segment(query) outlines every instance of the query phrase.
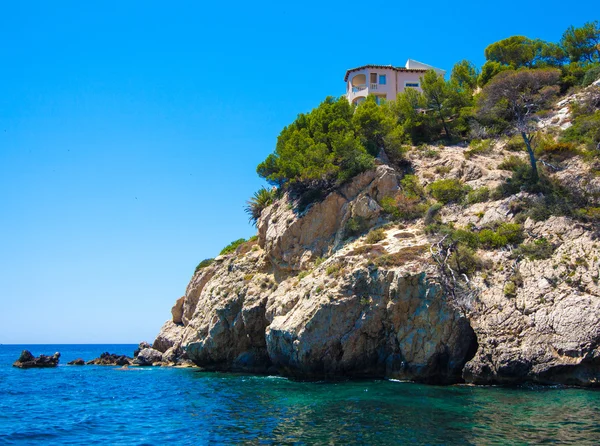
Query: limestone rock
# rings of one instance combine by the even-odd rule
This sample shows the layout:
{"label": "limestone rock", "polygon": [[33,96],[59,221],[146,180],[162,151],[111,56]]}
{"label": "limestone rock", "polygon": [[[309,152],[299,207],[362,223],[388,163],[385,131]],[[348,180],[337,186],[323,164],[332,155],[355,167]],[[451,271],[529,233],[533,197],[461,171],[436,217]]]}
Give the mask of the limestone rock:
{"label": "limestone rock", "polygon": [[134,360],[133,364],[144,366],[152,365],[155,363],[162,362],[163,354],[159,351],[152,348],[146,348],[141,351]]}
{"label": "limestone rock", "polygon": [[51,356],[45,355],[40,355],[39,357],[35,357],[27,350],[23,350],[19,358],[13,364],[14,367],[23,368],[45,368],[54,367],[58,366],[60,355],[60,353],[58,352]]}

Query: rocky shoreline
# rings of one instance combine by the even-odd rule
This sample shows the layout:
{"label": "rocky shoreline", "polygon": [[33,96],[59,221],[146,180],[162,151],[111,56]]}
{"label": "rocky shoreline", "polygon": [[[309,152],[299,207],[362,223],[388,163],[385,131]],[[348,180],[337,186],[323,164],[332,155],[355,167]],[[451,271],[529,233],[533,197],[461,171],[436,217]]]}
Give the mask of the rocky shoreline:
{"label": "rocky shoreline", "polygon": [[[382,203],[404,192],[406,172],[382,161],[376,168],[362,174],[301,211],[294,197],[285,195],[263,210],[257,224],[257,237],[199,267],[151,347],[162,354],[162,364],[176,364],[183,358],[206,370],[278,374],[300,379],[389,378],[436,384],[557,384],[600,387],[600,238],[597,226],[565,216],[530,217],[527,208],[539,206],[540,197],[524,192],[440,206],[423,217],[394,221]],[[504,141],[498,141],[486,152],[467,156],[468,146],[413,148],[407,156],[420,189],[425,191],[437,180],[452,180],[473,190],[491,190],[505,183],[512,173],[502,165],[526,154],[512,151]],[[450,255],[442,243],[445,235],[429,231],[431,222],[450,231],[461,229],[463,237],[492,232],[503,224],[519,229],[520,242],[473,251],[477,263],[468,276],[449,278],[448,268],[440,262],[441,255]],[[547,172],[558,182],[587,197],[590,206],[600,207],[600,178],[575,155],[562,161],[560,170]],[[560,102],[543,123],[548,128],[567,125],[569,101],[578,100],[576,96]],[[529,255],[525,249],[543,249],[542,254]]]}

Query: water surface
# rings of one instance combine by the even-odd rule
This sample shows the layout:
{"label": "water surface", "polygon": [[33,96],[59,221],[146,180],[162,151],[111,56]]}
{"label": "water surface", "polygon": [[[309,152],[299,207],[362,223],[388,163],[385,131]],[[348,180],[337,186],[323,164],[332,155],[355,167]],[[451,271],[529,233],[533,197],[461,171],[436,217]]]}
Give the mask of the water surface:
{"label": "water surface", "polygon": [[[341,444],[528,444],[533,443],[600,444],[600,392],[586,389],[533,387],[515,388],[456,386],[441,387],[389,381],[369,381],[326,383],[310,383],[291,381],[283,378],[200,372],[195,369],[145,367],[126,370],[103,366],[65,366],[67,362],[78,357],[91,360],[105,351],[131,355],[135,345],[0,346],[0,444]],[[61,364],[58,368],[21,370],[10,366],[25,347],[35,355],[61,352]]]}

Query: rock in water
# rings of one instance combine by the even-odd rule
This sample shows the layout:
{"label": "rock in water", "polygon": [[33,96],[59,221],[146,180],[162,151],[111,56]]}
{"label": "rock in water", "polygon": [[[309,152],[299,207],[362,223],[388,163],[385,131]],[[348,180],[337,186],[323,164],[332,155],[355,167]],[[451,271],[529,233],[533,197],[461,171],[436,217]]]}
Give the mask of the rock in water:
{"label": "rock in water", "polygon": [[81,358],[77,358],[79,359],[76,359],[67,363],[69,365],[85,365],[85,361]]}
{"label": "rock in water", "polygon": [[137,349],[136,350],[135,349],[133,355],[135,359],[141,351],[147,348],[151,348],[152,346],[146,342],[144,341],[139,344]]}
{"label": "rock in water", "polygon": [[20,356],[17,361],[13,363],[13,367],[24,368],[43,368],[54,367],[58,366],[60,355],[57,351],[53,356],[41,355],[39,357],[35,357],[27,350],[23,350]]}
{"label": "rock in water", "polygon": [[114,366],[119,365],[117,366],[132,365],[132,359],[124,355],[110,354],[112,353],[105,352],[100,355],[100,357],[93,360],[87,362],[88,365],[109,365]]}
{"label": "rock in water", "polygon": [[152,348],[146,348],[139,352],[139,353],[133,362],[135,364],[144,366],[151,365],[155,363],[161,362],[163,357],[163,353],[159,351]]}

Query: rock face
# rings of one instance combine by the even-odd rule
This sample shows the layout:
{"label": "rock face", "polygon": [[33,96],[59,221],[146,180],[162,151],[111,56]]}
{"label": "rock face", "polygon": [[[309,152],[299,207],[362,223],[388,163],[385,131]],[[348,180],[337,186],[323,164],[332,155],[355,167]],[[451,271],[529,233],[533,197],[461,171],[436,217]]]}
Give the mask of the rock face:
{"label": "rock face", "polygon": [[23,368],[42,368],[57,367],[59,362],[60,353],[56,352],[53,356],[41,355],[39,357],[35,357],[27,350],[23,350],[19,358],[13,364],[14,367]]}
{"label": "rock face", "polygon": [[[423,218],[386,224],[388,218],[380,204],[383,198],[397,194],[403,173],[383,165],[361,175],[300,212],[287,195],[264,210],[258,222],[258,241],[245,243],[232,254],[217,257],[212,264],[196,272],[151,347],[138,353],[147,363],[184,364],[189,361],[205,369],[274,373],[305,379],[352,377],[385,377],[433,383],[515,384],[530,381],[546,384],[600,385],[600,243],[595,226],[565,217],[551,217],[539,222],[524,216],[523,208],[536,203],[538,196],[521,192],[502,199],[471,204],[443,206],[436,219],[457,228],[479,228],[504,222],[521,222],[526,244],[549,243],[553,250],[540,258],[517,257],[511,248],[477,250],[481,267],[468,278],[468,293],[458,294],[449,288],[446,275],[433,260],[433,248],[442,236],[426,234]],[[410,151],[407,155],[417,178],[424,187],[436,180],[454,178],[475,189],[485,186],[491,189],[505,181],[512,173],[499,167],[510,155],[525,158],[524,153],[509,152],[501,141],[488,153],[465,156],[466,147],[457,146]],[[597,175],[579,156],[563,161],[563,170],[548,174],[579,195],[588,194],[593,206],[597,206],[600,188]],[[543,126],[565,126],[568,120],[561,104],[546,120]],[[364,231],[354,236],[348,227],[359,222]],[[372,228],[381,228],[374,236],[364,236]]]}

